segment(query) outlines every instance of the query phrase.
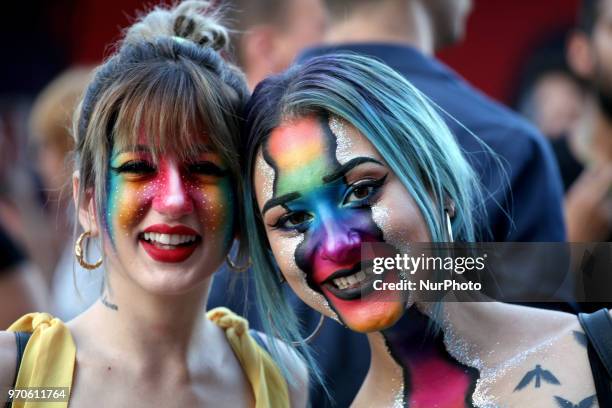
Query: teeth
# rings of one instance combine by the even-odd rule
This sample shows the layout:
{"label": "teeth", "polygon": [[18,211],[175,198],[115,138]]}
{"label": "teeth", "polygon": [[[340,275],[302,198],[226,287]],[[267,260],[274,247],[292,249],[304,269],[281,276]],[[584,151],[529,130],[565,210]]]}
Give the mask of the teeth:
{"label": "teeth", "polygon": [[334,279],[333,282],[339,289],[343,290],[348,288],[365,280],[367,275],[364,271],[360,271],[352,275],[346,277],[342,277]]}
{"label": "teeth", "polygon": [[144,232],[144,239],[148,241],[153,242],[164,246],[172,246],[192,242],[196,241],[197,236],[193,235],[165,234],[152,232]]}

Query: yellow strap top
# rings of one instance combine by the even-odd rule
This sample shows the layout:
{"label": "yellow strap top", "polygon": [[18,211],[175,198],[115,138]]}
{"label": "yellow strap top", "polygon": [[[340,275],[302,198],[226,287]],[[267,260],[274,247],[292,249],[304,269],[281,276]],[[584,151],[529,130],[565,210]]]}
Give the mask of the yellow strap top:
{"label": "yellow strap top", "polygon": [[219,307],[208,311],[207,317],[225,331],[226,336],[244,371],[252,387],[256,403],[256,408],[265,407],[281,408],[290,407],[289,396],[287,384],[279,369],[265,350],[261,348],[249,333],[247,320],[235,314],[227,308]]}
{"label": "yellow strap top", "polygon": [[[76,348],[69,330],[62,321],[46,313],[31,313],[20,318],[7,329],[12,332],[23,331],[32,333],[24,352],[17,378],[15,388],[22,389],[29,387],[71,387],[76,357]],[[257,408],[284,408],[290,406],[287,384],[280,371],[266,351],[250,336],[246,320],[225,308],[217,308],[207,312],[207,317],[225,331],[226,336],[252,387]],[[32,408],[39,407],[41,403],[16,401],[11,407],[16,408]],[[47,404],[56,407],[67,407],[68,402]]]}

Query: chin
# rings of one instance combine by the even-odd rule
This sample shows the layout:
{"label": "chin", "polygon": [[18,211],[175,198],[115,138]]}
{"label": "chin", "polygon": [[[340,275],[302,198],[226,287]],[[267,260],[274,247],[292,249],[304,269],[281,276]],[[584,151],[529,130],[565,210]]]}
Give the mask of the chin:
{"label": "chin", "polygon": [[181,295],[197,289],[210,279],[211,274],[207,274],[204,267],[196,268],[192,267],[188,268],[176,266],[156,265],[152,267],[150,265],[147,273],[139,276],[132,276],[132,279],[148,293],[163,296],[168,296]]}
{"label": "chin", "polygon": [[345,311],[337,310],[343,323],[349,328],[355,332],[366,333],[381,331],[394,325],[402,316],[406,309],[405,303],[400,301],[386,302],[376,301],[370,302],[366,301],[362,301],[358,307],[353,307],[349,310]]}

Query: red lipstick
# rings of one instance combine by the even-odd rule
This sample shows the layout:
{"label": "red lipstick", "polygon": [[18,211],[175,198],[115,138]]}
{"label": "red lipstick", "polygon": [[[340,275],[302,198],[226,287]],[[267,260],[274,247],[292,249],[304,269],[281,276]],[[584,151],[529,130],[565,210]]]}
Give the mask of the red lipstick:
{"label": "red lipstick", "polygon": [[171,226],[164,224],[157,224],[147,227],[143,232],[152,232],[166,234],[193,235],[199,236],[198,232],[188,227],[183,225]]}
{"label": "red lipstick", "polygon": [[[145,250],[150,257],[159,262],[170,263],[177,263],[185,261],[195,250],[201,241],[201,236],[194,230],[184,225],[172,226],[164,224],[156,224],[146,228],[141,235],[139,240]],[[154,234],[160,234],[188,236],[191,238],[186,241],[181,239],[179,243],[171,244],[165,244],[151,238],[146,239],[144,234]]]}

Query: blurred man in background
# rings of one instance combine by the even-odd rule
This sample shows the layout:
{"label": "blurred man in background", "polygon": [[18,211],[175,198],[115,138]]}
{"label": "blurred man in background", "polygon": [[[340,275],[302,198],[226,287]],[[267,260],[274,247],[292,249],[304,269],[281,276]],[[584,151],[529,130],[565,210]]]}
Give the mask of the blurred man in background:
{"label": "blurred man in background", "polygon": [[322,0],[233,0],[224,3],[228,12],[228,21],[235,33],[232,43],[235,49],[234,53],[238,63],[246,74],[248,83],[251,89],[268,75],[280,72],[287,68],[301,50],[322,41],[327,23],[327,15]]}
{"label": "blurred man in background", "polygon": [[567,191],[565,203],[569,240],[579,242],[611,241],[612,237],[612,0],[584,0],[581,4],[578,26],[568,39],[567,55],[569,64],[577,75],[585,81],[588,92],[576,130],[554,145]]}
{"label": "blurred man in background", "polygon": [[[314,56],[340,50],[351,51],[379,58],[401,73],[452,117],[442,115],[468,156],[485,189],[487,218],[479,222],[478,235],[482,240],[505,241],[564,241],[565,233],[562,211],[562,188],[550,148],[539,133],[516,114],[486,97],[433,57],[435,51],[458,42],[464,35],[466,20],[471,8],[471,0],[326,0],[331,16],[331,22],[324,46],[309,50],[299,58],[303,61]],[[483,152],[470,131],[485,142],[502,158],[509,181],[505,182],[503,171],[494,166],[489,155]]]}
{"label": "blurred man in background", "polygon": [[[442,114],[471,161],[485,188],[487,219],[480,219],[478,233],[482,240],[505,241],[564,241],[565,233],[562,212],[562,190],[558,172],[548,144],[536,130],[508,109],[490,100],[433,57],[435,51],[456,43],[463,38],[466,20],[471,8],[471,2],[463,0],[326,0],[331,19],[324,45],[308,50],[298,58],[298,62],[320,55],[336,51],[354,52],[378,58],[402,74],[451,116]],[[331,377],[330,389],[354,390],[353,384],[359,384],[361,369],[368,364],[365,346],[358,353],[351,350],[358,348],[359,340],[354,334],[335,332],[322,350],[332,355],[320,360],[325,372]],[[471,132],[475,134],[500,155],[505,165],[504,171],[497,167],[475,139]],[[339,373],[336,364],[343,360],[343,373]],[[337,406],[349,406],[345,399]],[[339,395],[335,397],[339,402],[346,395]],[[344,350],[348,344],[351,351]]]}

